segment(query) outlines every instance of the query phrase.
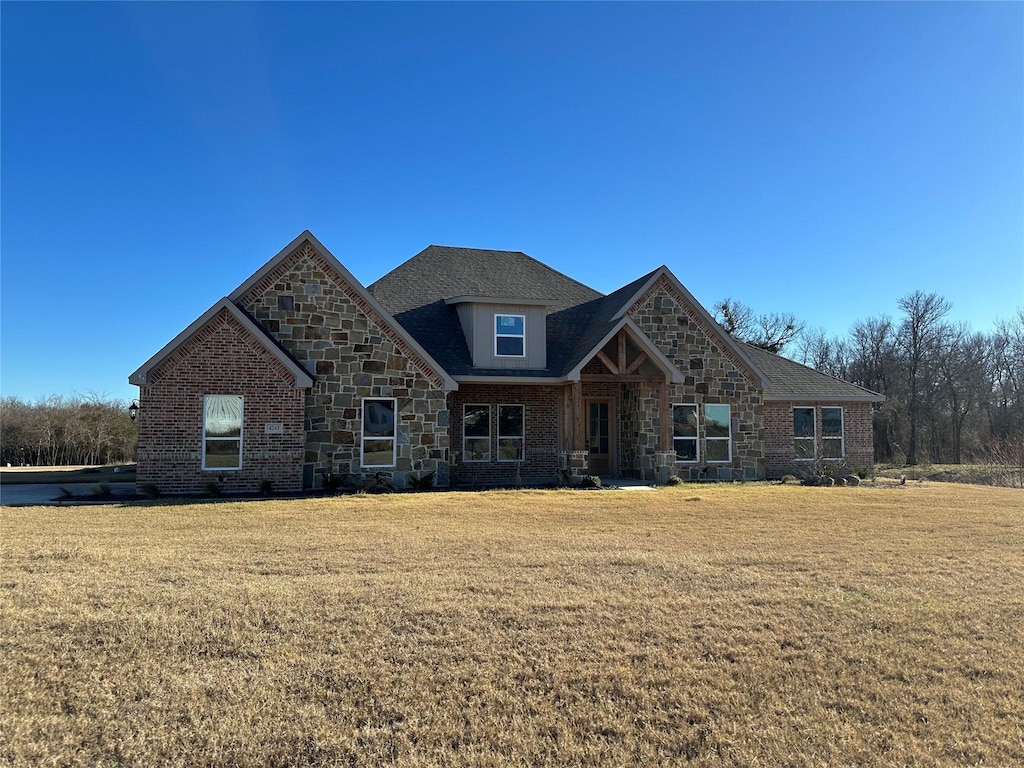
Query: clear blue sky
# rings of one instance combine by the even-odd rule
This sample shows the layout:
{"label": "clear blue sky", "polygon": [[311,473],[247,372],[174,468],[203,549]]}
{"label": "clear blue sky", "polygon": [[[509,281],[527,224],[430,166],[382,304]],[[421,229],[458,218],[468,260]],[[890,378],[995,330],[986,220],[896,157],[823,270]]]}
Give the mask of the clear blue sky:
{"label": "clear blue sky", "polygon": [[843,334],[856,319],[897,311],[897,298],[914,289],[938,292],[954,302],[953,316],[983,331],[1024,304],[1024,3],[538,4],[160,4],[4,3],[0,7],[0,195],[2,219],[0,393],[26,398],[90,391],[127,401],[137,393],[127,375],[307,227],[366,285],[431,243],[523,251],[606,293],[665,262],[705,306],[729,295],[761,311],[791,311],[812,325]]}

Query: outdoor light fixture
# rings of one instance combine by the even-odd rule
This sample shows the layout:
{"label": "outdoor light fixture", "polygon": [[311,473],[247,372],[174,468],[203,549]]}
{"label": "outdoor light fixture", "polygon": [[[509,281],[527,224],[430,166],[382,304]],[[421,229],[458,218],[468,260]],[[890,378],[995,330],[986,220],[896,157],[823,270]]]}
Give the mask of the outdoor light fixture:
{"label": "outdoor light fixture", "polygon": [[131,404],[128,408],[128,413],[130,418],[132,422],[136,421],[140,408],[139,404],[134,399]]}

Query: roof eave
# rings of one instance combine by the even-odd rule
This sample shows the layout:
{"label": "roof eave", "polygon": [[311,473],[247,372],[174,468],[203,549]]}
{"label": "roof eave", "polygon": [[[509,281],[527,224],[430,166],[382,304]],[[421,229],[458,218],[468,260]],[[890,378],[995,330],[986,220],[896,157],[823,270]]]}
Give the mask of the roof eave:
{"label": "roof eave", "polygon": [[309,388],[313,386],[314,380],[312,376],[266,337],[265,332],[258,326],[227,297],[223,297],[129,376],[129,383],[138,386],[143,386],[149,383],[149,374],[167,359],[180,347],[189,341],[221,311],[226,310],[278,360],[282,363],[293,376],[295,388]]}
{"label": "roof eave", "polygon": [[877,403],[884,402],[886,398],[882,395],[876,394],[857,396],[845,395],[833,396],[821,395],[775,394],[766,391],[763,397],[763,401],[768,402],[812,402],[831,403],[860,402]]}

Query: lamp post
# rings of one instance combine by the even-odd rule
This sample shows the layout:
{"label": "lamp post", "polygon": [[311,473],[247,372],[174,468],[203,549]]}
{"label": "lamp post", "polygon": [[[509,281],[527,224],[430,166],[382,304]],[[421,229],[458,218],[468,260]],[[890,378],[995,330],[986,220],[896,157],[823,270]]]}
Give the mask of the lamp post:
{"label": "lamp post", "polygon": [[133,400],[131,404],[128,408],[128,413],[130,418],[132,422],[135,422],[138,416],[139,410],[140,412],[140,407],[137,401]]}

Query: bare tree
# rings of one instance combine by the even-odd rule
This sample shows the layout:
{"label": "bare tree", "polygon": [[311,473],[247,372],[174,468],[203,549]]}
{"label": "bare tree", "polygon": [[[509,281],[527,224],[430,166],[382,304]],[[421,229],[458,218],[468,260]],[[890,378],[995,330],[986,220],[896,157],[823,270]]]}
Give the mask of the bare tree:
{"label": "bare tree", "polygon": [[729,297],[714,304],[715,318],[732,337],[777,354],[798,338],[806,324],[799,321],[790,313],[773,313],[757,314],[748,306]]}
{"label": "bare tree", "polygon": [[922,402],[925,398],[927,389],[934,386],[930,377],[923,375],[934,361],[930,356],[939,348],[944,328],[942,321],[952,308],[950,302],[936,294],[915,291],[899,299],[899,306],[905,315],[897,334],[898,345],[905,359],[908,388],[907,413],[909,425],[909,433],[905,460],[908,465],[917,465],[918,438]]}
{"label": "bare tree", "polygon": [[937,368],[948,410],[952,435],[953,463],[962,464],[963,452],[963,431],[965,422],[970,413],[982,403],[988,389],[987,372],[987,360],[989,349],[986,338],[981,334],[973,333],[966,324],[947,326],[943,335],[945,342],[937,351]]}

